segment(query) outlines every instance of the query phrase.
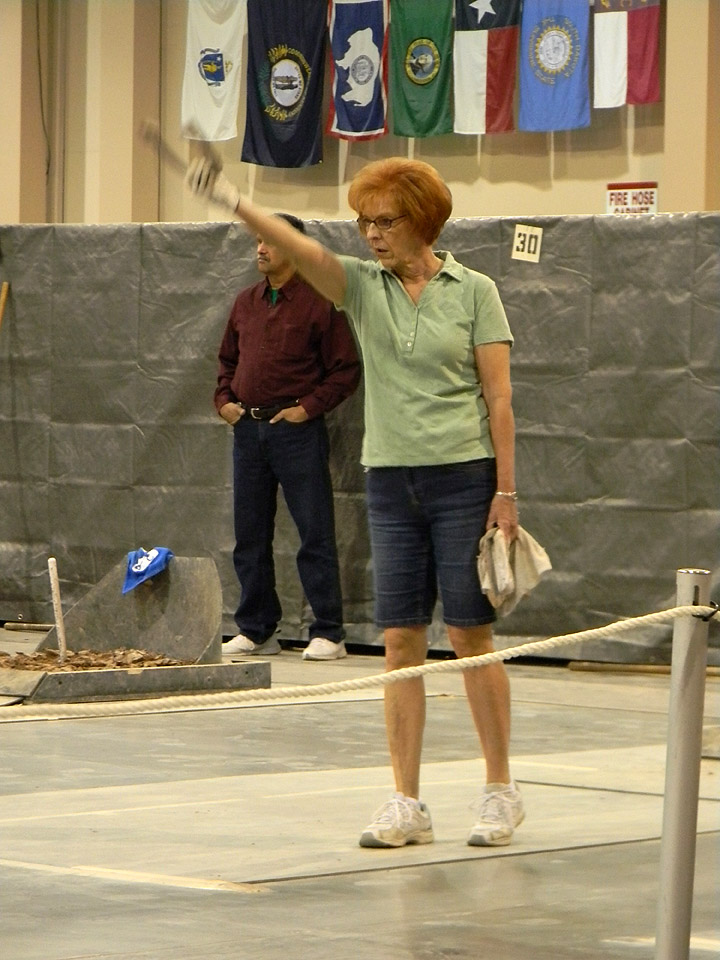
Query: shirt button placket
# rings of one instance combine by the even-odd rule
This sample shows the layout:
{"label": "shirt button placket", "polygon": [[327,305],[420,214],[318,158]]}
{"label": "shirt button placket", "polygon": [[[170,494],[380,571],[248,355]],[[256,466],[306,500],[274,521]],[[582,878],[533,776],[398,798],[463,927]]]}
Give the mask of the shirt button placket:
{"label": "shirt button placket", "polygon": [[418,315],[419,311],[416,309],[414,325],[413,329],[408,333],[408,338],[406,342],[407,352],[412,352],[414,345],[414,341],[416,336],[418,320]]}

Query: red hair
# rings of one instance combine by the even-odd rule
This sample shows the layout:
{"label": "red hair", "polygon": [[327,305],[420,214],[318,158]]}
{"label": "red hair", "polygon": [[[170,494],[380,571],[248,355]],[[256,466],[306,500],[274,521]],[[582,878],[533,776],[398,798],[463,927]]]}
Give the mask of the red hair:
{"label": "red hair", "polygon": [[393,157],[372,162],[363,167],[353,179],[348,192],[348,202],[352,209],[361,215],[363,205],[384,196],[391,196],[398,202],[398,212],[408,217],[416,233],[429,245],[433,244],[452,211],[452,193],[433,166],[425,162],[399,157]]}

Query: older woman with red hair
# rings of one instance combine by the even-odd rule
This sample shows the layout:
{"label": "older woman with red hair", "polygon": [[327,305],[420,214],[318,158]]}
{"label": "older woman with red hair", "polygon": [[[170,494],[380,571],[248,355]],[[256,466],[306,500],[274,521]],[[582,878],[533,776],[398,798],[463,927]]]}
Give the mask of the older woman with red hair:
{"label": "older woman with red hair", "polygon": [[[362,352],[365,381],[365,430],[362,451],[372,549],[376,624],[382,629],[388,671],[420,664],[426,659],[428,626],[439,594],[449,640],[458,658],[492,652],[493,609],[480,587],[476,564],[478,541],[487,529],[498,525],[509,541],[517,534],[512,397],[509,356],[513,339],[494,281],[457,263],[451,254],[433,247],[452,210],[452,194],[435,169],[424,162],[392,157],[366,165],[352,181],[348,197],[374,260],[339,255],[254,207],[205,159],[193,162],[187,176],[192,190],[226,206],[250,228],[291,255],[305,279],[348,314]],[[467,843],[491,846],[508,844],[524,816],[522,798],[509,770],[510,690],[502,662],[463,672],[467,697],[485,761],[486,781]],[[433,841],[430,813],[420,798],[420,765],[426,703],[422,677],[390,685],[385,690],[386,727],[396,790],[361,834],[361,846],[392,847]]]}

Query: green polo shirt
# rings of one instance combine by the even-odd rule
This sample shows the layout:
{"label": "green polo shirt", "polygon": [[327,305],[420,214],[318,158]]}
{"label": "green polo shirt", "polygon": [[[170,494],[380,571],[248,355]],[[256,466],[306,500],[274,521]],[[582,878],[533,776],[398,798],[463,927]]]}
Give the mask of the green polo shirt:
{"label": "green polo shirt", "polygon": [[489,277],[461,266],[449,252],[435,251],[445,264],[423,291],[416,307],[397,276],[376,262],[341,255],[347,278],[346,300],[340,305],[352,323],[362,352],[365,383],[365,431],[361,460],[364,466],[415,466],[454,463],[494,456],[489,430],[488,412],[478,381],[473,347],[497,341],[514,342],[495,283]]}

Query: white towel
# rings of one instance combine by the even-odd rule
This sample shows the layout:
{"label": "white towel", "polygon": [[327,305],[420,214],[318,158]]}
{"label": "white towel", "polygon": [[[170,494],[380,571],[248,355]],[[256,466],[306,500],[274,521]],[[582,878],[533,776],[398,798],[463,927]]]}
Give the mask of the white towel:
{"label": "white towel", "polygon": [[534,538],[521,527],[518,528],[517,538],[508,546],[507,540],[499,527],[493,527],[480,539],[477,563],[481,586],[499,616],[505,616],[513,610],[522,597],[535,587],[543,573],[553,568],[546,552]]}

